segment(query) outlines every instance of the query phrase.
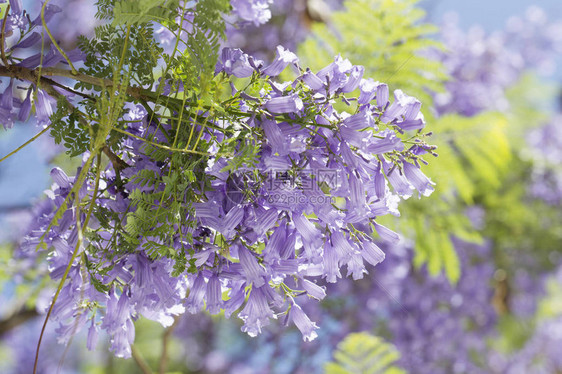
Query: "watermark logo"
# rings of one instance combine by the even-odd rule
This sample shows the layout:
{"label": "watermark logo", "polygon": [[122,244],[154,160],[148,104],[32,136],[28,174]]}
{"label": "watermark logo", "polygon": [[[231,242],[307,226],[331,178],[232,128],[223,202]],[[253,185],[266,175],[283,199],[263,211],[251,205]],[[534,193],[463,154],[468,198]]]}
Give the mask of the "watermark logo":
{"label": "watermark logo", "polygon": [[282,205],[305,204],[333,204],[335,198],[330,195],[331,190],[337,188],[339,175],[337,170],[325,168],[326,169],[310,169],[297,171],[293,170],[280,170],[270,169],[265,172],[254,169],[240,169],[230,174],[226,182],[227,196],[233,203],[237,204],[255,202],[261,198],[271,204]]}

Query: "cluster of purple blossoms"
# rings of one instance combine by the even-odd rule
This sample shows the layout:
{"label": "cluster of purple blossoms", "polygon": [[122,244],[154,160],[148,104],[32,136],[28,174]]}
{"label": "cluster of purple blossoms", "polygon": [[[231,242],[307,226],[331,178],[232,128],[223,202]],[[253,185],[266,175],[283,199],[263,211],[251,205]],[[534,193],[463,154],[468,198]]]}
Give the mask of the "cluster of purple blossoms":
{"label": "cluster of purple blossoms", "polygon": [[[32,53],[41,48],[42,40],[42,22],[40,14],[32,21],[26,11],[22,10],[21,0],[10,0],[11,9],[6,18],[6,36],[3,40],[4,54],[6,61],[2,65],[6,62],[11,66],[29,69],[34,69],[40,66],[44,68],[52,67],[60,63],[67,64],[67,61],[55,46],[51,45],[47,52],[40,51],[36,53]],[[4,86],[0,95],[0,123],[7,129],[11,128],[16,121],[25,122],[29,119],[33,106],[35,110],[35,118],[38,126],[47,126],[50,122],[50,117],[56,104],[55,100],[42,89],[35,84],[29,84],[22,87],[14,77],[0,81]],[[47,23],[62,10],[57,6],[48,4],[45,8],[44,18]],[[73,62],[83,60],[85,56],[82,52],[76,49],[66,55]],[[10,76],[8,66],[0,66],[3,76]],[[54,90],[63,95],[67,95],[69,93],[57,87]]]}
{"label": "cluster of purple blossoms", "polygon": [[256,57],[265,58],[271,56],[271,45],[282,45],[288,49],[295,50],[300,42],[304,40],[310,32],[310,26],[313,21],[325,22],[329,21],[331,11],[342,8],[342,0],[316,1],[290,0],[276,0],[270,4],[271,19],[265,24],[259,25],[255,21],[235,26],[227,25],[227,46],[241,48],[249,54]]}
{"label": "cluster of purple blossoms", "polygon": [[[191,365],[204,368],[209,373],[322,373],[324,363],[330,360],[337,344],[350,332],[368,331],[384,337],[398,348],[402,356],[397,365],[411,373],[484,373],[489,371],[485,361],[490,350],[485,341],[496,336],[497,313],[492,305],[495,291],[493,279],[495,271],[490,242],[479,246],[455,239],[455,248],[459,255],[463,272],[457,284],[452,286],[444,276],[432,277],[425,268],[417,268],[412,265],[413,251],[409,245],[392,245],[380,244],[386,253],[385,261],[374,268],[369,267],[370,276],[358,281],[346,279],[334,284],[322,283],[330,297],[321,302],[302,302],[302,309],[322,326],[317,339],[311,343],[299,342],[298,332],[272,326],[256,339],[248,339],[234,332],[235,324],[228,321],[210,321],[208,315],[183,316],[174,334],[183,341],[190,341],[189,349],[198,351],[197,357],[188,354]],[[246,355],[249,350],[255,354]]]}
{"label": "cluster of purple blossoms", "polygon": [[553,57],[562,50],[562,24],[558,22],[548,22],[545,12],[537,7],[530,7],[524,18],[512,18],[507,25],[507,30],[487,35],[480,27],[474,27],[466,33],[459,28],[455,17],[447,17],[441,28],[441,37],[448,51],[432,53],[433,56],[443,63],[452,79],[445,84],[446,91],[435,95],[435,106],[438,114],[457,113],[466,116],[472,116],[486,110],[506,111],[510,108],[506,94],[506,89],[515,84],[525,70],[536,68],[546,74],[552,72]]}
{"label": "cluster of purple blossoms", "polygon": [[[169,326],[177,314],[198,312],[203,308],[212,314],[237,315],[244,322],[242,330],[255,337],[271,320],[285,315],[285,323],[294,323],[306,341],[316,339],[318,329],[296,301],[301,294],[320,300],[327,294],[317,282],[322,279],[332,284],[342,277],[342,266],[353,279],[362,279],[367,264],[377,265],[385,256],[373,238],[376,234],[384,241],[398,243],[399,235],[377,222],[375,218],[388,214],[398,215],[397,205],[400,198],[408,198],[417,190],[421,198],[433,192],[433,184],[421,171],[422,156],[433,154],[434,147],[426,144],[422,131],[425,125],[420,102],[397,89],[390,101],[388,85],[363,78],[363,69],[338,56],[332,64],[317,72],[299,70],[297,56],[279,45],[275,59],[269,66],[235,49],[224,49],[215,72],[224,79],[231,76],[265,83],[257,94],[238,91],[232,82],[235,115],[218,120],[208,113],[198,112],[204,123],[191,122],[207,152],[202,181],[187,186],[197,198],[180,204],[189,212],[174,223],[174,234],[164,239],[155,233],[165,222],[142,233],[134,233],[135,221],[148,210],[139,203],[144,197],[156,194],[166,210],[167,176],[172,172],[171,153],[162,160],[151,156],[155,145],[166,146],[173,121],[155,120],[143,105],[128,104],[129,111],[123,118],[128,136],[114,153],[127,166],[117,169],[110,163],[104,170],[90,170],[84,183],[78,177],[69,177],[59,168],[52,169],[54,184],[40,214],[20,248],[19,255],[35,257],[38,245],[45,243],[51,279],[66,282],[54,303],[50,319],[60,322],[57,331],[63,343],[83,327],[88,329],[88,347],[94,347],[99,330],[107,332],[116,356],[130,357],[135,334],[134,320],[142,316]],[[239,142],[230,156],[222,152],[227,130],[252,138],[257,151],[252,161],[236,168],[231,165],[244,151],[244,142]],[[174,259],[153,254],[148,248],[167,246],[173,253],[182,253],[190,267],[176,275]],[[290,65],[301,72],[293,82],[278,83],[273,79]],[[62,208],[71,196],[101,211],[92,215],[83,207]],[[335,103],[346,105],[351,113],[336,110]],[[85,153],[83,168],[91,157]]]}
{"label": "cluster of purple blossoms", "polygon": [[233,13],[237,15],[239,18],[245,22],[253,24],[257,26],[267,23],[271,17],[271,12],[269,8],[273,1],[274,0],[231,0],[231,4],[233,9]]}
{"label": "cluster of purple blossoms", "polygon": [[[94,29],[100,22],[92,15],[96,13],[95,2],[88,0],[57,0],[47,4],[45,12],[47,24],[49,23],[49,29],[54,37],[66,48],[74,48],[76,45],[77,37],[81,35],[92,36]],[[44,1],[21,0],[9,1],[13,10],[15,4],[20,9],[26,9],[19,14],[40,14]],[[58,13],[56,20],[58,22],[50,22],[53,10]],[[39,26],[42,24],[40,16],[35,20]],[[24,30],[23,26],[20,30]]]}

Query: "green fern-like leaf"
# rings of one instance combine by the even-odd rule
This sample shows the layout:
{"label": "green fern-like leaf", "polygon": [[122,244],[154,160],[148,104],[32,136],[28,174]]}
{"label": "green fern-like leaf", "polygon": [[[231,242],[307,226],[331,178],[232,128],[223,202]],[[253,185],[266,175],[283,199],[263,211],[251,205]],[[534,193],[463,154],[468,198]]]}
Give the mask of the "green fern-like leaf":
{"label": "green fern-like leaf", "polygon": [[133,25],[131,24],[145,23],[153,21],[160,22],[172,21],[178,13],[174,11],[179,5],[179,1],[153,0],[122,0],[115,3],[114,8],[113,26],[124,24]]}
{"label": "green fern-like leaf", "polygon": [[406,373],[405,371],[395,366],[395,362],[400,358],[400,354],[394,346],[385,342],[381,338],[365,333],[351,333],[343,341],[338,344],[338,349],[334,354],[335,362],[330,362],[325,365],[325,372],[328,374],[397,374]]}
{"label": "green fern-like leaf", "polygon": [[447,79],[443,66],[438,62],[423,56],[422,52],[430,47],[442,48],[438,42],[427,37],[438,30],[433,25],[420,23],[424,15],[423,10],[415,7],[417,0],[349,0],[344,3],[344,10],[333,14],[328,24],[314,24],[312,28],[312,36],[305,41],[299,49],[299,55],[304,65],[316,69],[321,69],[333,61],[333,56],[339,53],[353,63],[365,65],[365,76],[387,83],[393,89],[400,88],[405,92],[420,99],[426,107],[432,105],[432,98],[427,89],[438,92],[443,90],[442,82]]}

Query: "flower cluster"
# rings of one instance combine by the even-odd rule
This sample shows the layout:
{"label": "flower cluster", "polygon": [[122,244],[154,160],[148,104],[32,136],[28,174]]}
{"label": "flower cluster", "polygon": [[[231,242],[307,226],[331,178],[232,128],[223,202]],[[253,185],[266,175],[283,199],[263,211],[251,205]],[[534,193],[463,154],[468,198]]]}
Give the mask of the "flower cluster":
{"label": "flower cluster", "polygon": [[[202,365],[209,373],[236,372],[322,373],[323,364],[330,360],[335,347],[347,334],[357,331],[370,331],[383,336],[401,351],[399,366],[413,373],[446,373],[487,372],[483,363],[489,355],[485,340],[495,336],[496,331],[493,327],[497,321],[497,315],[492,304],[495,290],[493,280],[495,270],[491,259],[492,253],[490,243],[475,245],[455,239],[455,248],[460,256],[463,272],[457,284],[452,286],[444,277],[431,277],[425,268],[417,269],[412,265],[413,251],[409,245],[389,246],[379,243],[387,254],[384,262],[370,269],[371,275],[359,281],[343,280],[335,284],[325,284],[330,297],[320,303],[303,301],[301,306],[311,318],[317,319],[322,326],[317,340],[312,343],[299,343],[298,332],[273,327],[256,339],[248,339],[233,332],[235,324],[224,321],[210,323],[208,316],[184,316],[175,331],[175,335],[184,342],[195,336],[206,336],[207,345],[198,345],[199,355],[189,358],[193,365]],[[247,356],[248,349],[256,354]],[[222,336],[229,336],[231,340],[224,340]]]}
{"label": "flower cluster", "polygon": [[[60,63],[67,64],[67,61],[56,47],[52,44],[44,54],[43,50],[33,54],[33,52],[41,49],[42,41],[42,22],[40,14],[32,21],[26,11],[22,10],[21,0],[10,1],[11,9],[6,18],[6,33],[2,44],[5,61],[12,66],[30,69],[52,67]],[[36,84],[33,83],[23,87],[15,83],[18,81],[12,78],[1,82],[7,84],[0,95],[0,123],[7,129],[12,128],[15,121],[26,122],[30,117],[32,107],[35,107],[35,118],[38,126],[48,126],[55,104],[55,100]],[[45,8],[44,16],[46,23],[62,10],[57,6],[48,4]],[[73,62],[84,60],[84,54],[76,49],[66,55]],[[3,66],[4,71],[2,75],[11,76],[7,66]],[[61,94],[66,93],[60,89]]]}
{"label": "flower cluster", "polygon": [[544,11],[536,7],[530,7],[523,18],[513,18],[508,22],[506,30],[487,35],[483,29],[476,26],[466,33],[459,28],[455,17],[448,17],[441,27],[442,38],[448,52],[436,52],[433,56],[443,63],[453,79],[446,83],[446,91],[435,95],[435,105],[438,113],[458,113],[469,117],[485,110],[496,110],[505,111],[509,109],[509,105],[505,90],[517,81],[525,70],[538,68],[543,73],[552,72],[554,55],[562,50],[562,40],[560,31],[562,27],[561,22],[549,22]]}
{"label": "flower cluster", "polygon": [[[271,55],[271,45],[281,45],[292,50],[296,49],[299,43],[303,41],[310,32],[310,24],[314,21],[327,22],[332,11],[342,7],[343,0],[300,1],[296,0],[278,0],[270,3],[270,20],[264,24],[258,24],[255,20],[236,27],[227,25],[227,36],[226,45],[239,48],[256,57],[264,58]],[[247,19],[241,16],[238,18]]]}
{"label": "flower cluster", "polygon": [[[425,143],[421,131],[425,125],[419,101],[397,89],[391,102],[388,85],[363,78],[363,69],[338,56],[333,63],[318,72],[302,71],[295,81],[279,83],[272,80],[290,65],[298,69],[298,56],[279,46],[275,60],[267,65],[235,49],[224,49],[217,67],[217,76],[246,78],[267,84],[254,96],[233,86],[234,117],[218,120],[208,112],[200,112],[192,126],[207,151],[206,164],[198,170],[200,182],[173,185],[173,153],[156,156],[157,147],[165,145],[173,129],[173,121],[157,120],[141,105],[130,104],[124,119],[129,136],[114,153],[126,166],[116,169],[113,164],[89,173],[85,182],[80,182],[80,170],[74,179],[57,168],[52,171],[54,183],[41,218],[20,249],[24,253],[34,253],[38,244],[47,243],[50,276],[57,281],[69,274],[50,317],[60,322],[59,333],[63,342],[84,326],[89,326],[88,345],[94,346],[99,328],[110,334],[112,350],[119,356],[129,357],[134,335],[133,321],[141,315],[169,326],[173,316],[188,311],[194,314],[204,308],[213,315],[224,309],[227,318],[236,312],[244,322],[242,330],[255,337],[270,320],[283,315],[300,329],[305,340],[315,339],[317,327],[294,300],[302,293],[319,300],[325,296],[325,290],[315,282],[320,277],[331,283],[342,277],[342,266],[355,280],[364,277],[366,264],[377,265],[385,255],[372,239],[376,232],[382,239],[396,244],[400,236],[375,221],[378,216],[396,214],[399,197],[408,198],[415,190],[424,197],[433,191],[432,182],[421,172],[422,154],[431,154],[434,148]],[[158,215],[159,205],[164,209],[176,208],[181,217],[173,223],[173,234],[158,234],[164,223],[139,232],[142,221]],[[169,202],[172,188],[189,189],[194,196],[184,201]],[[59,218],[55,217],[70,197],[90,203],[66,210]],[[224,152],[228,132],[238,137],[230,156]],[[253,144],[256,153],[241,166],[235,163]],[[178,256],[153,256],[153,249],[165,247]],[[187,270],[175,274],[178,258],[184,258]],[[351,113],[336,110],[336,101],[351,109]],[[83,168],[87,168],[90,155],[85,154]],[[412,130],[417,132],[407,138],[401,135]],[[148,196],[159,196],[155,201],[147,202]],[[83,206],[99,209],[93,213]]]}

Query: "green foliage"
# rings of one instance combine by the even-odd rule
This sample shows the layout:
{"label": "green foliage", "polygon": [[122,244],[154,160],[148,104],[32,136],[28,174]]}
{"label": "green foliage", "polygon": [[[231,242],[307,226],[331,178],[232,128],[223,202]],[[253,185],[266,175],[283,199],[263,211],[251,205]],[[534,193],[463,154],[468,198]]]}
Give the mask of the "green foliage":
{"label": "green foliage", "polygon": [[[157,66],[159,57],[163,50],[153,38],[153,27],[147,23],[133,25],[128,28],[121,26],[104,25],[96,28],[94,37],[90,39],[80,35],[78,42],[79,48],[86,53],[85,67],[79,70],[91,76],[112,80],[115,74],[115,68],[119,66],[123,56],[122,67],[123,71],[116,72],[123,77],[129,75],[131,80],[141,86],[153,85],[154,79],[153,71]],[[95,89],[99,91],[101,87],[79,81],[75,88]],[[128,43],[122,43],[125,39]]]}
{"label": "green foliage", "polygon": [[143,23],[147,23],[153,21],[161,22],[164,21],[173,21],[177,14],[176,9],[179,5],[179,0],[121,0],[115,3],[113,17],[113,26],[124,24],[129,25]]}
{"label": "green foliage", "polygon": [[64,144],[67,154],[72,157],[82,154],[89,149],[90,143],[90,136],[89,131],[79,120],[79,115],[77,111],[69,107],[67,100],[62,96],[57,102],[57,108],[50,118],[52,126],[50,134],[54,139],[56,144]]}
{"label": "green foliage", "polygon": [[333,13],[329,24],[314,24],[312,28],[313,35],[299,47],[299,55],[304,65],[318,70],[332,62],[333,56],[339,53],[353,63],[365,65],[365,76],[388,84],[391,89],[402,89],[405,93],[417,97],[427,107],[432,106],[432,98],[428,91],[443,91],[442,82],[447,78],[440,63],[423,56],[423,51],[430,47],[441,48],[441,44],[427,37],[437,31],[436,26],[420,23],[424,16],[424,12],[415,6],[418,0],[349,0],[344,3],[345,11]]}
{"label": "green foliage", "polygon": [[325,370],[326,374],[396,374],[405,373],[405,371],[393,365],[400,357],[398,350],[392,345],[385,342],[381,338],[364,333],[351,333],[343,341],[338,344],[338,348],[334,354],[335,362],[330,362],[325,365]]}
{"label": "green foliage", "polygon": [[227,0],[203,0],[198,2],[196,11],[192,22],[187,22],[187,27],[182,23],[179,27],[179,32],[183,32],[188,36],[179,40],[186,48],[183,59],[179,61],[178,66],[182,71],[193,71],[194,75],[191,79],[199,77],[199,86],[202,92],[206,90],[207,82],[211,80],[217,59],[221,41],[225,38],[225,22],[222,15],[230,10],[230,2]]}

